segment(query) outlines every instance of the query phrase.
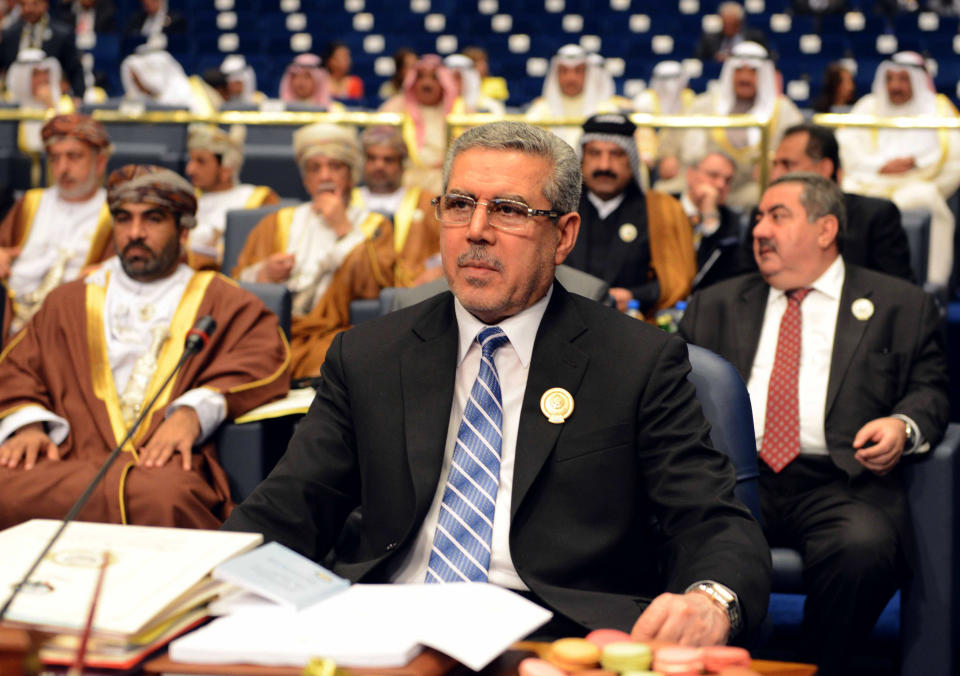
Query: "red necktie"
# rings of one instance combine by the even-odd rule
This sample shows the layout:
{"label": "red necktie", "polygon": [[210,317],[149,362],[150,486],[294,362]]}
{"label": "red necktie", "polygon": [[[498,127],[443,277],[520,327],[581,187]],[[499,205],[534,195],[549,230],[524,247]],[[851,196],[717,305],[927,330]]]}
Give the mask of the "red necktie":
{"label": "red necktie", "polygon": [[802,319],[800,303],[812,289],[807,288],[787,291],[787,308],[781,320],[774,364],[769,381],[763,442],[759,455],[777,474],[800,454],[800,428],[798,406],[798,378],[801,348],[801,335]]}

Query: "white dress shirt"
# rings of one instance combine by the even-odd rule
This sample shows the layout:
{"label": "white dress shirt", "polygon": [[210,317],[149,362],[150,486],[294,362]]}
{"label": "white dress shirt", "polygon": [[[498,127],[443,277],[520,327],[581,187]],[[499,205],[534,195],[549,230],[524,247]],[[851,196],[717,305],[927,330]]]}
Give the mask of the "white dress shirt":
{"label": "white dress shirt", "polygon": [[[497,324],[510,340],[493,354],[501,387],[503,410],[503,430],[499,486],[496,499],[488,582],[512,589],[528,589],[517,573],[510,554],[509,543],[512,484],[520,415],[534,344],[539,326],[552,293],[552,285],[544,298],[525,310]],[[477,334],[488,326],[472,315],[455,298],[455,311],[459,329],[459,344],[454,396],[451,408],[443,463],[437,489],[430,509],[410,550],[399,564],[392,577],[393,582],[412,583],[424,582],[454,448],[467,399],[479,372],[482,351],[476,340]]]}
{"label": "white dress shirt", "polygon": [[587,190],[587,197],[597,210],[598,214],[601,219],[605,219],[622,204],[625,198],[625,191],[607,200],[604,200],[592,192]]}
{"label": "white dress shirt", "polygon": [[[801,454],[820,456],[829,455],[826,439],[825,423],[827,395],[838,312],[851,310],[839,306],[845,275],[845,267],[842,257],[838,257],[811,286],[812,290],[801,303],[801,350],[798,380],[798,410],[800,422]],[[756,355],[747,385],[752,405],[757,449],[762,449],[769,382],[774,363],[781,320],[787,306],[786,292],[771,287],[769,293]],[[923,452],[929,446],[924,444],[917,424],[905,415],[894,414],[898,418],[913,425],[918,437],[913,447],[905,449],[904,453]]]}
{"label": "white dress shirt", "polygon": [[[839,256],[812,285],[812,290],[800,305],[802,318],[798,394],[801,454],[828,456],[825,430],[825,407],[836,324],[846,267]],[[748,383],[753,412],[757,449],[762,449],[769,382],[775,359],[780,323],[788,303],[785,291],[770,287],[759,343]]]}

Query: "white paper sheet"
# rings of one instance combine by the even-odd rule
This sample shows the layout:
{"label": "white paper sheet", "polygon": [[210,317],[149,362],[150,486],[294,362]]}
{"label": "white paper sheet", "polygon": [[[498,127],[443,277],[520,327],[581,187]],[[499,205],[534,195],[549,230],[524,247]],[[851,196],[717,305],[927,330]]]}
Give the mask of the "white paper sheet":
{"label": "white paper sheet", "polygon": [[480,670],[510,646],[550,619],[550,612],[508,590],[489,584],[353,585],[347,590],[299,612],[278,607],[243,610],[218,620],[171,643],[170,654],[175,661],[202,663],[246,663],[303,666],[311,657],[327,657],[346,667],[388,667],[405,665],[424,646],[429,646],[456,659],[472,669]]}

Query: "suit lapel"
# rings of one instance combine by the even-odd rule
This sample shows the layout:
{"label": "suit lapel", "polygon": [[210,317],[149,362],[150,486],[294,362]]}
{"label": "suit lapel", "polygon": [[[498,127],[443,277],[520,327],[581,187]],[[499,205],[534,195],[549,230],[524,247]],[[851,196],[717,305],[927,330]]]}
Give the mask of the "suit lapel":
{"label": "suit lapel", "polygon": [[402,351],[400,358],[400,366],[406,448],[417,508],[426,509],[433,497],[439,480],[454,388],[458,331],[454,313],[452,294],[447,293],[445,300],[439,303],[421,319],[412,332],[421,340]]}
{"label": "suit lapel", "polygon": [[830,411],[835,401],[852,359],[859,345],[870,319],[863,320],[855,319],[850,308],[855,299],[872,297],[872,289],[863,284],[854,266],[845,266],[845,279],[840,299],[828,385],[825,416],[829,416]]}
{"label": "suit lapel", "polygon": [[745,287],[741,289],[736,306],[733,330],[736,334],[733,349],[729,352],[736,355],[736,361],[734,365],[745,382],[749,381],[750,374],[758,345],[770,287],[757,275],[749,279]]}
{"label": "suit lapel", "polygon": [[545,391],[554,387],[562,387],[575,398],[588,363],[588,356],[571,342],[587,329],[575,308],[568,294],[559,283],[555,283],[553,294],[540,326],[534,347],[522,407],[516,448],[511,509],[511,514],[515,515],[518,508],[554,447],[565,425],[549,423],[540,408],[540,399]]}

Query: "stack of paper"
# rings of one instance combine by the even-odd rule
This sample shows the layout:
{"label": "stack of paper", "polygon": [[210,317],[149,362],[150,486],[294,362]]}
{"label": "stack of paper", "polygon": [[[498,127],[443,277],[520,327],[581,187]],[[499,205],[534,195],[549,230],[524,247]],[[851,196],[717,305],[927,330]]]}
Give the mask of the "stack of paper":
{"label": "stack of paper", "polygon": [[[154,644],[161,637],[196,622],[203,606],[230,586],[209,576],[216,564],[259,545],[263,536],[256,534],[72,522],[11,605],[6,621],[60,634],[78,634],[84,627],[104,552],[109,552],[109,561],[91,633],[98,649],[122,653]],[[0,550],[3,554],[3,564],[0,568],[0,590],[11,590],[21,579],[61,522],[53,520],[33,520],[0,532]]]}
{"label": "stack of paper", "polygon": [[217,620],[171,643],[170,656],[174,661],[197,663],[242,663],[303,666],[313,657],[328,657],[344,667],[394,668],[406,664],[426,645],[458,660],[470,668],[478,671],[513,644],[550,619],[552,613],[506,589],[487,584],[387,585],[355,585],[301,611],[275,606],[246,609]]}

